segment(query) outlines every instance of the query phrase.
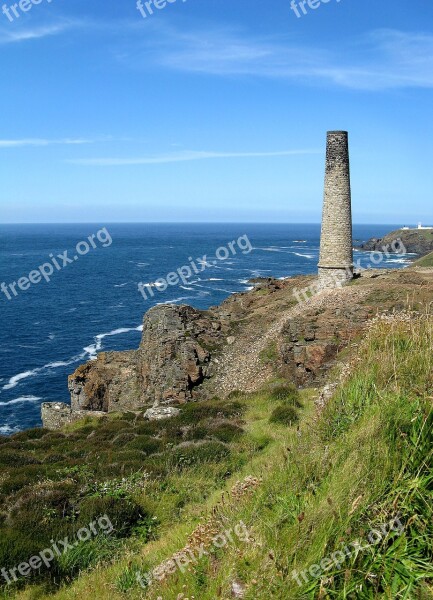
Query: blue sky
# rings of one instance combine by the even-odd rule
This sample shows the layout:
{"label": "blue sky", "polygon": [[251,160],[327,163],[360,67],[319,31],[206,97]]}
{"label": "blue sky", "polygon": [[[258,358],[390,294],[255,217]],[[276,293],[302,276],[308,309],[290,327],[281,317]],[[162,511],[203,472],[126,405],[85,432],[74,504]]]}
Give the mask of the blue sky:
{"label": "blue sky", "polygon": [[16,18],[4,2],[14,20],[0,12],[0,126],[0,222],[225,221],[319,222],[321,211],[326,130],[347,129],[350,133],[354,220],[359,223],[399,223],[432,222],[433,170],[433,4],[428,1],[330,0],[298,18],[287,0],[177,0],[143,19],[134,0],[44,0]]}

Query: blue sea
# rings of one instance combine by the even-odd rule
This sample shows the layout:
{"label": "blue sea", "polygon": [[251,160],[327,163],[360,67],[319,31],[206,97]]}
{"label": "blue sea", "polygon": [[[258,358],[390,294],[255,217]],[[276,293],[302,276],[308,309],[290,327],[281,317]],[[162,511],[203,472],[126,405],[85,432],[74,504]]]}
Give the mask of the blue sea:
{"label": "blue sea", "polygon": [[[67,225],[0,225],[0,283],[4,283],[0,298],[0,434],[8,434],[40,424],[40,404],[45,401],[69,401],[67,378],[80,364],[95,358],[99,351],[135,349],[139,346],[143,314],[156,303],[181,303],[204,309],[220,303],[231,294],[250,289],[250,278],[273,276],[279,278],[316,272],[319,252],[320,225],[210,224],[73,224]],[[354,237],[357,242],[383,235],[399,226],[392,225],[363,225],[354,227]],[[192,277],[166,288],[155,286],[157,280],[184,266],[191,268]],[[390,257],[378,267],[404,267],[409,257]],[[29,281],[29,274],[45,263],[48,282],[37,273],[32,274],[33,283]],[[369,263],[370,253],[356,252],[364,266]],[[138,283],[143,284],[147,299],[139,292]],[[225,249],[219,253],[225,260],[215,258],[218,247]],[[243,239],[229,250],[229,242]],[[21,287],[9,287],[22,278]]]}

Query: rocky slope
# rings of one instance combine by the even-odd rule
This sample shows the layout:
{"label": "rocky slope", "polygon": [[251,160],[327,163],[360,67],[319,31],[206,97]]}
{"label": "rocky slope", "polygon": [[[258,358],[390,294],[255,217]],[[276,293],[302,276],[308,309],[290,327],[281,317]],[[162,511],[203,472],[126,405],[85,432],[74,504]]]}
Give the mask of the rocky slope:
{"label": "rocky slope", "polygon": [[372,238],[365,243],[360,245],[360,249],[369,251],[392,252],[401,253],[404,247],[408,253],[414,253],[422,256],[427,254],[433,250],[433,229],[417,230],[419,229],[402,229],[391,232],[382,238]]}
{"label": "rocky slope", "polygon": [[270,279],[257,282],[253,291],[232,296],[220,306],[202,312],[187,306],[163,305],[152,308],[144,317],[142,343],[137,351],[101,353],[96,360],[79,367],[69,379],[71,407],[60,403],[42,405],[44,426],[55,429],[63,423],[81,418],[88,411],[102,415],[108,412],[142,411],[153,407],[167,409],[192,401],[204,400],[217,396],[223,398],[237,390],[247,392],[257,390],[262,383],[277,377],[285,377],[300,386],[319,383],[339,353],[362,333],[370,319],[379,312],[406,307],[409,300],[413,304],[433,300],[433,272],[427,269],[369,271],[346,287],[315,293],[316,277],[296,277],[283,281]]}

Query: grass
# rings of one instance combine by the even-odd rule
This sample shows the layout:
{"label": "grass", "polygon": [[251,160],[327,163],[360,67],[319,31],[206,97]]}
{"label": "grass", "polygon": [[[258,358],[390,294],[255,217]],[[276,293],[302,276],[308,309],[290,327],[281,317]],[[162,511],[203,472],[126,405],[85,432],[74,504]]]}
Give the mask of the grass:
{"label": "grass", "polygon": [[223,487],[227,478],[244,464],[262,446],[244,434],[242,415],[247,408],[238,401],[216,401],[186,405],[178,417],[162,422],[149,422],[133,414],[111,415],[102,421],[89,419],[57,432],[34,429],[9,437],[0,437],[0,565],[8,571],[53,545],[53,540],[76,539],[79,530],[105,514],[109,516],[114,528],[109,540],[104,538],[80,544],[71,552],[55,558],[50,569],[38,568],[29,579],[21,577],[17,583],[3,592],[8,597],[30,581],[43,586],[46,591],[52,591],[63,582],[70,581],[81,571],[101,561],[114,558],[129,545],[142,544],[158,536],[158,530],[181,518],[185,506],[192,502],[203,502],[212,491]]}
{"label": "grass", "polygon": [[[213,600],[233,597],[233,589],[242,589],[245,600],[338,598],[343,599],[420,599],[433,597],[433,522],[432,518],[433,478],[431,471],[433,432],[432,391],[433,377],[433,319],[404,313],[376,321],[360,344],[348,379],[342,383],[319,416],[315,410],[312,390],[298,392],[280,381],[253,395],[238,395],[227,403],[209,402],[209,420],[202,405],[188,407],[177,423],[164,425],[172,433],[152,432],[160,440],[176,439],[171,455],[157,460],[165,474],[149,478],[143,491],[130,495],[148,516],[159,518],[156,532],[145,518],[143,539],[132,532],[120,550],[85,570],[85,561],[79,578],[50,597],[60,600],[93,596],[99,599],[148,598]],[[137,582],[137,573],[143,576],[184,547],[194,530],[206,541],[207,554],[198,557],[183,572],[178,569],[144,590]],[[234,536],[222,549],[211,543],[213,532],[234,531],[242,520],[248,530],[248,539]],[[296,428],[276,421],[270,416],[277,409],[290,408],[299,420]],[[184,451],[185,433],[192,430],[204,452],[199,457]],[[34,585],[16,594],[26,600],[49,597],[46,588]],[[210,424],[225,418],[224,441],[211,433],[220,427]],[[243,491],[236,482],[247,476],[256,480],[254,487]],[[150,425],[135,423],[141,435],[150,435]],[[374,529],[382,535],[373,545],[368,537]],[[358,540],[363,550],[346,552]],[[21,468],[33,470],[39,465],[28,464]],[[64,438],[54,434],[60,444]],[[110,497],[117,494],[115,485]]]}
{"label": "grass", "polygon": [[425,267],[433,267],[433,251],[425,256],[418,259],[413,263],[414,266]]}

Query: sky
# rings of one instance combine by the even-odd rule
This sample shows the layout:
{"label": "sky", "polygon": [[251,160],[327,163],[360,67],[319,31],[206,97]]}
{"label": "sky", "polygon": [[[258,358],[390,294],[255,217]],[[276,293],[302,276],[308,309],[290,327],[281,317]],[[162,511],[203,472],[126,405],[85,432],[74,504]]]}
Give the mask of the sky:
{"label": "sky", "polygon": [[349,130],[354,221],[360,223],[433,224],[431,205],[433,198],[433,3],[427,0],[311,0],[302,7],[295,0],[154,0],[158,7],[137,9],[136,0],[37,0],[21,0],[21,6],[6,0],[0,15],[0,223],[121,222],[320,222],[322,207],[326,130]]}

